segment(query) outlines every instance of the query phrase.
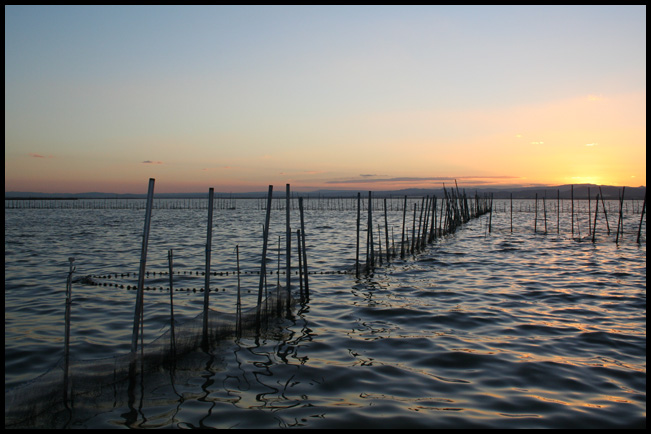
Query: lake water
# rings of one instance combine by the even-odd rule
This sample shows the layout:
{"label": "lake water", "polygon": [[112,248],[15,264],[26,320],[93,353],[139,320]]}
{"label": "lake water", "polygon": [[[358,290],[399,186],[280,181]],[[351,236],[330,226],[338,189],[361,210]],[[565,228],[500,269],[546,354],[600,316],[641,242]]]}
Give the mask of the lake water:
{"label": "lake water", "polygon": [[[452,234],[441,236],[419,253],[380,264],[373,273],[355,277],[356,219],[355,201],[327,202],[314,199],[306,201],[305,222],[310,299],[294,306],[291,316],[271,321],[261,333],[222,338],[205,351],[198,348],[173,362],[138,376],[135,385],[114,384],[82,374],[96,373],[98,378],[112,374],[105,364],[130,352],[139,264],[145,211],[141,208],[99,207],[77,208],[10,209],[5,202],[5,426],[18,405],[62,387],[48,379],[60,377],[63,353],[65,296],[70,257],[74,257],[70,358],[83,368],[71,369],[72,403],[62,410],[58,404],[31,421],[15,425],[81,428],[462,428],[625,428],[646,426],[646,214],[637,243],[642,203],[626,201],[622,233],[615,243],[618,203],[607,204],[610,235],[600,209],[594,243],[588,229],[594,216],[586,201],[577,202],[573,240],[568,201],[563,201],[560,220],[551,201],[535,221],[534,201],[516,201],[512,219],[509,201],[495,201],[494,212],[470,221]],[[147,263],[149,289],[144,294],[144,341],[149,343],[170,330],[168,249],[174,253],[174,313],[177,324],[189,323],[202,312],[207,210],[158,203],[152,214]],[[264,212],[258,200],[236,200],[234,209],[215,209],[213,219],[210,307],[227,315],[236,312],[238,246],[242,302],[246,309],[257,304]],[[285,201],[272,209],[267,263],[269,291],[285,283]],[[401,240],[403,223],[402,200],[392,199],[387,216],[390,245]],[[386,254],[382,201],[374,204],[374,235]],[[366,255],[366,211],[362,215],[361,256]],[[301,227],[296,202],[291,212],[292,232]],[[411,198],[405,222],[411,235],[413,216]],[[84,386],[91,394],[74,394],[83,384],[82,378],[92,378]],[[293,294],[298,294],[298,276],[292,275]]]}

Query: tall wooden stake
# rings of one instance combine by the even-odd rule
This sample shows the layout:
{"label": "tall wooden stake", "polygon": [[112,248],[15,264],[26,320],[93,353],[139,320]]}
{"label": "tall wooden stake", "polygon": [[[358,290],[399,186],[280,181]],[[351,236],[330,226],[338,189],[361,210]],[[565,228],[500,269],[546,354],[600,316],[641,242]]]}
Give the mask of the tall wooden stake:
{"label": "tall wooden stake", "polygon": [[154,187],[155,179],[150,178],[149,181],[145,220],[143,234],[141,253],[136,301],[133,326],[131,349],[131,353],[135,354],[137,347],[137,343],[140,326],[140,321],[143,314],[143,302],[144,282],[146,266],[147,249],[148,243],[150,223],[153,201]]}
{"label": "tall wooden stake", "polygon": [[213,221],[214,188],[209,188],[207,230],[207,234],[205,252],[205,280],[204,295],[203,318],[203,332],[204,346],[207,345],[208,333],[209,300],[210,284],[211,256],[212,233]]}
{"label": "tall wooden stake", "polygon": [[269,184],[266,213],[265,224],[263,234],[263,246],[261,263],[260,274],[259,288],[256,312],[256,322],[258,326],[261,324],[261,315],[262,295],[263,293],[266,275],[266,261],[268,240],[270,217],[272,202],[272,196],[273,186]]}

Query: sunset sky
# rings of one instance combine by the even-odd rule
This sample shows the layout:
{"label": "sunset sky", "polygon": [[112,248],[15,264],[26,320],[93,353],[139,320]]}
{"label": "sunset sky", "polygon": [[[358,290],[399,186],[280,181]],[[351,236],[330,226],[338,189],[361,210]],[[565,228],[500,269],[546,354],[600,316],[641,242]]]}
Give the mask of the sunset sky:
{"label": "sunset sky", "polygon": [[646,185],[646,6],[141,6],[5,6],[5,191],[64,193],[96,192],[146,193],[149,178],[156,178],[156,193],[202,192],[213,186],[217,192],[265,191],[270,183],[281,189],[289,182],[294,190],[335,189],[376,190],[440,186],[455,179],[463,186],[562,184],[588,183],[633,186]]}

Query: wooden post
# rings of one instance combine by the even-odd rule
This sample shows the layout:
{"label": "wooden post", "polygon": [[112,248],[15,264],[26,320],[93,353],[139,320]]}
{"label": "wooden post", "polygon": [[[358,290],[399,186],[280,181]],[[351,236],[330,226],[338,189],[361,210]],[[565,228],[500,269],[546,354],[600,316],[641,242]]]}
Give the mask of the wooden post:
{"label": "wooden post", "polygon": [[407,198],[406,194],[404,198],[403,213],[403,222],[402,229],[401,250],[401,258],[404,258],[404,254],[405,250],[404,245],[405,247],[405,232],[406,216],[407,202]]}
{"label": "wooden post", "polygon": [[173,357],[176,357],[175,336],[174,311],[173,306],[173,291],[174,293],[173,284],[173,250],[169,248],[168,253],[168,262],[170,293],[170,329],[171,333],[170,340],[170,344]]}
{"label": "wooden post", "polygon": [[303,198],[299,198],[300,221],[301,223],[301,235],[300,240],[302,245],[302,249],[304,274],[304,281],[305,295],[307,300],[309,300],[309,293],[308,272],[308,268],[306,248],[305,237],[304,213],[303,202]]}
{"label": "wooden post", "polygon": [[557,189],[557,234],[560,233],[560,191],[561,190]]}
{"label": "wooden post", "polygon": [[599,204],[599,194],[597,194],[596,200],[595,215],[593,224],[592,235],[592,240],[593,244],[595,242],[596,234],[596,225],[598,212]]}
{"label": "wooden post", "polygon": [[535,218],[534,229],[534,233],[538,232],[537,231],[537,203],[538,205],[537,198],[537,192],[535,195]]}
{"label": "wooden post", "polygon": [[258,298],[256,309],[256,322],[259,327],[261,321],[261,313],[262,297],[266,274],[266,260],[268,240],[270,217],[272,202],[272,196],[273,186],[269,184],[266,213],[265,224],[263,234],[263,246],[261,263]]}
{"label": "wooden post", "polygon": [[236,332],[238,337],[242,336],[241,335],[241,288],[240,275],[239,254],[239,245],[236,245],[236,260],[237,282],[237,289],[236,312]]}
{"label": "wooden post", "polygon": [[574,237],[574,211],[573,192],[573,184],[571,187],[571,234],[572,240]]}
{"label": "wooden post", "polygon": [[304,301],[303,280],[302,254],[301,241],[301,232],[299,228],[296,232],[297,236],[298,257],[299,267],[298,265],[299,283],[299,290],[301,303],[305,302]]}
{"label": "wooden post", "polygon": [[361,193],[358,192],[357,199],[357,230],[356,253],[356,277],[359,278],[359,262],[360,232],[360,224],[361,202]]}
{"label": "wooden post", "polygon": [[146,211],[142,243],[138,282],[138,288],[137,292],[133,326],[131,349],[131,353],[135,354],[137,347],[137,342],[140,326],[141,326],[140,321],[143,314],[143,303],[144,281],[146,266],[146,261],[150,224],[151,214],[153,203],[154,185],[155,181],[154,177],[149,179],[148,193],[146,205]]}
{"label": "wooden post", "polygon": [[638,229],[637,240],[638,245],[640,242],[641,228],[645,211],[646,205],[646,193],[645,193],[642,210],[640,218],[640,221]]}
{"label": "wooden post", "polygon": [[547,234],[547,225],[546,206],[546,199],[544,195],[543,197],[543,208],[544,222],[545,232],[543,233]]}
{"label": "wooden post", "polygon": [[603,194],[601,190],[601,186],[599,187],[600,191],[600,192],[602,207],[603,210],[606,223],[607,230],[607,234],[610,235],[610,229],[608,220],[607,213],[603,197]]}
{"label": "wooden post", "polygon": [[386,196],[384,199],[384,212],[385,228],[385,232],[386,252],[387,264],[390,260],[389,239],[388,228],[387,207]]}
{"label": "wooden post", "polygon": [[[617,244],[619,240],[619,236],[620,232],[621,232],[623,236],[623,203],[624,197],[625,187],[622,187],[622,193],[620,197],[620,205],[618,223],[616,237],[616,242]],[[621,231],[620,229],[621,226]]]}
{"label": "wooden post", "polygon": [[210,284],[211,256],[212,235],[213,217],[214,192],[214,188],[209,188],[208,205],[207,234],[205,252],[205,276],[204,295],[203,318],[203,332],[204,346],[207,345],[208,333],[209,300]]}
{"label": "wooden post", "polygon": [[513,221],[512,223],[513,217],[513,196],[511,192],[510,195],[510,231],[512,234],[513,230]]}
{"label": "wooden post", "polygon": [[291,238],[290,215],[290,184],[286,184],[286,288],[288,301],[290,299],[291,293],[290,285],[291,269]]}
{"label": "wooden post", "polygon": [[367,238],[367,251],[369,252],[369,256],[367,258],[367,272],[374,267],[374,242],[372,230],[373,229],[372,216],[372,194],[369,190],[368,201],[368,218],[367,231],[368,229]]}
{"label": "wooden post", "polygon": [[71,309],[72,298],[71,297],[71,293],[72,275],[76,267],[73,267],[74,257],[69,257],[69,271],[67,279],[65,309],[65,325],[64,348],[64,388],[63,393],[64,403],[67,408],[69,384],[69,355],[70,333]]}

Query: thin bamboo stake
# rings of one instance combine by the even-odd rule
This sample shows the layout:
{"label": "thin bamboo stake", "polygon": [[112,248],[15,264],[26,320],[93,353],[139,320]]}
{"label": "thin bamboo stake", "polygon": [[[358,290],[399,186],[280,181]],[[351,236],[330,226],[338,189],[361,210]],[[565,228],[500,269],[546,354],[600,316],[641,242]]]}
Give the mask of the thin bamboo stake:
{"label": "thin bamboo stake", "polygon": [[513,195],[514,194],[510,193],[510,231],[512,234],[513,230]]}
{"label": "thin bamboo stake", "polygon": [[592,234],[592,241],[594,244],[596,237],[596,226],[598,213],[599,203],[599,194],[597,194],[596,200],[595,213],[593,225]]}
{"label": "thin bamboo stake", "polygon": [[545,196],[543,196],[543,208],[544,220],[545,234],[547,234],[547,222],[546,205]]}
{"label": "thin bamboo stake", "polygon": [[171,333],[170,338],[170,344],[173,357],[176,356],[175,335],[174,311],[173,302],[173,291],[174,293],[173,284],[173,250],[169,248],[168,253],[168,262],[170,293],[170,329]]}
{"label": "thin bamboo stake", "polygon": [[616,243],[618,243],[619,239],[619,235],[621,231],[622,235],[623,235],[623,206],[625,187],[622,187],[622,193],[620,197],[620,202],[619,215],[617,229],[616,239]]}
{"label": "thin bamboo stake", "polygon": [[291,283],[291,238],[290,215],[290,184],[286,184],[286,285],[287,297],[289,301],[291,291],[290,285]]}
{"label": "thin bamboo stake", "polygon": [[610,230],[609,223],[607,215],[607,213],[603,197],[603,194],[601,190],[601,186],[599,186],[599,188],[601,199],[602,208],[604,213],[604,215],[606,222],[607,230],[607,234],[610,235]]}
{"label": "thin bamboo stake", "polygon": [[640,217],[640,221],[638,229],[637,237],[637,241],[638,245],[640,243],[641,229],[644,215],[646,206],[646,191],[645,193],[642,210]]}
{"label": "thin bamboo stake", "polygon": [[536,192],[535,199],[535,218],[534,229],[534,233],[538,232],[537,231],[537,226],[538,208],[538,201],[537,203],[538,196]]}
{"label": "thin bamboo stake", "polygon": [[361,202],[361,193],[358,192],[357,199],[357,230],[356,253],[356,277],[359,278],[359,262],[360,232],[360,224]]}
{"label": "thin bamboo stake", "polygon": [[141,316],[143,316],[143,302],[144,282],[146,266],[146,261],[150,224],[153,203],[154,185],[155,181],[154,177],[149,179],[148,193],[146,205],[146,211],[141,252],[138,282],[138,288],[137,293],[132,336],[131,353],[135,354],[137,347],[137,341],[141,323],[140,325]]}
{"label": "thin bamboo stake", "polygon": [[305,233],[304,217],[303,202],[302,198],[299,198],[299,205],[301,228],[301,233],[302,253],[303,257],[304,279],[304,283],[306,300],[310,301],[309,300],[309,294],[308,271],[307,254],[306,250]]}
{"label": "thin bamboo stake", "polygon": [[404,258],[405,248],[405,229],[406,219],[407,201],[407,197],[406,194],[404,198],[403,213],[403,222],[402,229],[401,250],[401,258]]}
{"label": "thin bamboo stake", "polygon": [[259,288],[256,312],[256,322],[258,326],[260,325],[261,313],[262,298],[265,281],[266,269],[266,260],[268,239],[270,218],[272,202],[272,196],[273,186],[269,184],[265,223],[263,234],[263,246],[261,263],[260,274]]}
{"label": "thin bamboo stake", "polygon": [[572,240],[574,237],[574,211],[573,188],[573,184],[571,187],[571,234]]}
{"label": "thin bamboo stake", "polygon": [[236,245],[236,260],[237,282],[237,290],[236,313],[236,332],[238,337],[242,336],[241,335],[241,330],[242,326],[241,321],[242,320],[241,316],[241,287],[240,274],[239,251],[239,245]]}
{"label": "thin bamboo stake", "polygon": [[388,227],[387,206],[387,201],[385,196],[384,201],[384,209],[385,231],[386,250],[386,254],[387,264],[390,260],[389,240]]}
{"label": "thin bamboo stake", "polygon": [[369,190],[368,201],[368,208],[367,241],[367,271],[374,268],[374,242],[372,230],[373,230],[372,213],[372,194]]}
{"label": "thin bamboo stake", "polygon": [[296,232],[297,237],[298,257],[299,265],[298,269],[299,279],[299,290],[301,303],[305,302],[304,301],[303,280],[302,254],[301,241],[301,232],[298,228]]}
{"label": "thin bamboo stake", "polygon": [[72,275],[75,269],[73,265],[74,257],[69,257],[69,271],[67,279],[65,307],[65,325],[64,348],[64,374],[63,397],[65,406],[68,407],[69,374],[69,357],[70,335],[71,307],[72,300],[71,293]]}
{"label": "thin bamboo stake", "polygon": [[204,295],[203,318],[203,342],[205,348],[208,342],[208,327],[209,305],[210,279],[211,257],[212,236],[213,218],[214,194],[214,188],[209,188],[208,205],[207,234],[205,252],[205,276]]}

